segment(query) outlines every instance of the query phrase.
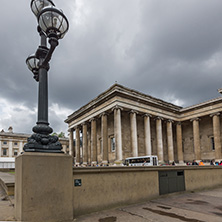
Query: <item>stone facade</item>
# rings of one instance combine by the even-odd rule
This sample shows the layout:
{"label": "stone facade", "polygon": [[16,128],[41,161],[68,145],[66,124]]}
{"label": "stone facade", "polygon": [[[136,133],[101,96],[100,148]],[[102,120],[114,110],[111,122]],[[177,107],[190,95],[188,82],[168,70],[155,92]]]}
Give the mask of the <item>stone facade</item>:
{"label": "stone facade", "polygon": [[[115,163],[121,163],[125,158],[146,155],[158,155],[159,163],[170,163],[174,161],[181,163],[194,160],[209,160],[213,159],[217,160],[221,160],[222,156],[221,151],[221,127],[222,97],[218,98],[199,104],[185,108],[178,106],[125,87],[118,84],[115,84],[96,98],[70,115],[65,121],[68,125],[70,134],[70,152],[75,158],[76,163]],[[75,137],[75,143],[72,142]]]}
{"label": "stone facade", "polygon": [[[5,132],[3,129],[0,133],[0,157],[15,157],[23,152],[23,148],[25,143],[27,143],[27,139],[32,135],[19,133],[14,133],[12,127],[9,127],[8,132]],[[63,149],[64,152],[67,153],[69,146],[69,139],[67,138],[59,138],[60,143],[61,142]]]}

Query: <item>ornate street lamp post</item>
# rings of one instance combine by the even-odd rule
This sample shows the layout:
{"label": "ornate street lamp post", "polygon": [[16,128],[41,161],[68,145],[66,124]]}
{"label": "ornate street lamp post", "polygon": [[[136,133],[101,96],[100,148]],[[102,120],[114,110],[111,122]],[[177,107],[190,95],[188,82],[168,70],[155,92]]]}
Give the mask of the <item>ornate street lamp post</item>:
{"label": "ornate street lamp post", "polygon": [[[38,24],[38,31],[41,39],[40,44],[35,54],[32,55],[27,58],[26,63],[28,67],[34,74],[34,79],[38,82],[39,86],[38,105],[38,114],[37,125],[33,127],[33,133],[29,139],[28,137],[28,142],[23,148],[25,152],[37,152],[58,153],[62,153],[62,147],[59,141],[57,136],[52,136],[50,135],[53,131],[48,122],[48,78],[49,62],[55,49],[58,45],[58,40],[63,38],[69,28],[69,24],[67,19],[61,10],[57,9],[54,4],[51,0],[31,0],[31,9],[37,18]],[[50,46],[48,49],[47,45],[47,39]]]}

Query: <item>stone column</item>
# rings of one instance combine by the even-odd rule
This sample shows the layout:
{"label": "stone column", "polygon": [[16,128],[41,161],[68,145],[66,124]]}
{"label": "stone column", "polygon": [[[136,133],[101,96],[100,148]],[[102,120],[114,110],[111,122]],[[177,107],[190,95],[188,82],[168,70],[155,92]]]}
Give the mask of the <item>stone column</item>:
{"label": "stone column", "polygon": [[122,162],[122,138],[121,121],[121,109],[123,109],[118,106],[117,106],[113,108],[114,112],[114,131],[116,147],[116,162],[117,164],[121,164]]}
{"label": "stone column", "polygon": [[137,123],[136,116],[137,112],[133,110],[131,110],[130,113],[130,126],[131,138],[132,154],[133,157],[137,157],[138,155],[138,145],[137,130]]}
{"label": "stone column", "polygon": [[75,149],[76,153],[76,163],[77,165],[80,164],[80,128],[78,127],[77,126],[75,132],[76,130],[76,141],[75,145],[76,145]]}
{"label": "stone column", "polygon": [[151,137],[151,133],[150,120],[151,115],[147,114],[145,114],[144,117],[144,126],[145,142],[145,155],[152,155]]}
{"label": "stone column", "polygon": [[107,164],[108,162],[108,129],[107,116],[107,112],[106,114],[105,112],[101,114],[101,129],[102,145],[103,155],[103,159],[102,163]]}
{"label": "stone column", "polygon": [[177,150],[178,160],[180,164],[184,163],[183,155],[182,144],[182,127],[181,122],[177,122],[176,128],[177,140]]}
{"label": "stone column", "polygon": [[74,129],[72,127],[69,131],[70,135],[69,133],[69,156],[70,154],[73,158],[73,161],[75,157],[74,148],[73,139],[74,141],[73,137],[73,133]]}
{"label": "stone column", "polygon": [[82,147],[83,155],[82,153],[83,157],[83,164],[86,165],[87,165],[88,161],[88,145],[87,130],[87,124],[85,121],[82,126],[83,132],[83,136]]}
{"label": "stone column", "polygon": [[195,118],[191,120],[193,123],[193,133],[194,143],[194,147],[195,159],[198,161],[202,160],[201,159],[200,145],[200,141],[199,126],[199,120],[201,119],[197,118]]}
{"label": "stone column", "polygon": [[2,141],[0,139],[0,158],[2,155]]}
{"label": "stone column", "polygon": [[163,118],[159,117],[157,117],[156,122],[156,127],[157,143],[157,149],[158,159],[159,163],[163,163],[164,161],[163,146],[162,131],[162,122]]}
{"label": "stone column", "polygon": [[213,133],[214,137],[215,151],[215,161],[221,161],[221,140],[220,123],[220,113],[214,113],[216,114],[212,114],[211,116],[213,120]]}
{"label": "stone column", "polygon": [[167,137],[168,153],[168,159],[169,163],[172,163],[174,160],[174,154],[173,139],[172,121],[173,122],[172,120],[168,120],[167,123]]}
{"label": "stone column", "polygon": [[9,141],[9,157],[13,157],[13,148],[12,141]]}
{"label": "stone column", "polygon": [[21,140],[19,143],[19,154],[21,154],[23,150],[23,142]]}
{"label": "stone column", "polygon": [[88,163],[89,163],[93,162],[91,160],[91,129],[92,128],[88,129]]}
{"label": "stone column", "polygon": [[96,119],[94,118],[90,120],[91,122],[91,160],[92,164],[97,164],[97,136],[96,123]]}

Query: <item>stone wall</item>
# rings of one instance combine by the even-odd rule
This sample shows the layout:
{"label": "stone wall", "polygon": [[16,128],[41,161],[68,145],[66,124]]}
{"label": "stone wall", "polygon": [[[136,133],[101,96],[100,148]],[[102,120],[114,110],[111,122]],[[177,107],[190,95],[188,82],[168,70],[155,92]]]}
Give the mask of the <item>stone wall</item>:
{"label": "stone wall", "polygon": [[202,167],[196,166],[185,166],[181,167],[175,166],[167,167],[120,167],[86,168],[75,168],[73,172],[74,174],[73,179],[81,179],[81,186],[74,186],[73,190],[74,200],[74,210],[75,216],[83,215],[88,213],[130,204],[144,202],[159,196],[159,177],[158,175],[159,171],[184,170],[185,180],[185,187],[186,191],[192,191],[202,189],[211,188],[222,185],[222,167],[218,166],[206,166]]}

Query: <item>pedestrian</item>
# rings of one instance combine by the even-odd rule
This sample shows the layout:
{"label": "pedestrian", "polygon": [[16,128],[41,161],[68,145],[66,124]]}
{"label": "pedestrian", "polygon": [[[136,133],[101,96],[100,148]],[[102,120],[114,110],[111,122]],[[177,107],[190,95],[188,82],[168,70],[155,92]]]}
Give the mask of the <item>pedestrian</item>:
{"label": "pedestrian", "polygon": [[199,166],[204,166],[203,160],[202,159],[199,163]]}
{"label": "pedestrian", "polygon": [[197,160],[193,160],[192,165],[197,165],[199,164],[195,161]]}

